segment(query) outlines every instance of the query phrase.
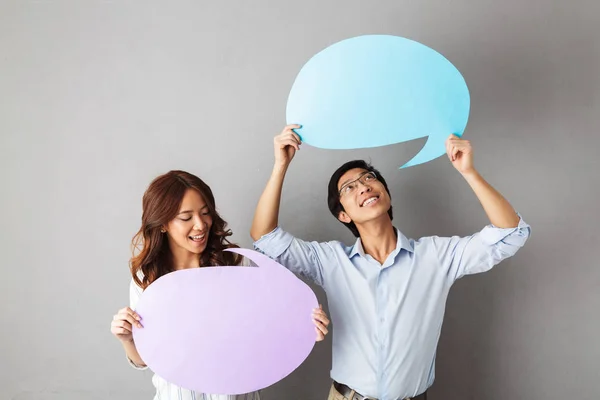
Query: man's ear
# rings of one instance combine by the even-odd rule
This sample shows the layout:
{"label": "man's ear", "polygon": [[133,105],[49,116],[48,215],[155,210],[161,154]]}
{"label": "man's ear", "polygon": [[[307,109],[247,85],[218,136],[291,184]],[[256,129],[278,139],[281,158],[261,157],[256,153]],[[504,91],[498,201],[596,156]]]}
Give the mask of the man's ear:
{"label": "man's ear", "polygon": [[343,211],[339,211],[341,212],[338,215],[338,220],[339,220],[344,223],[349,223],[352,221],[348,214]]}

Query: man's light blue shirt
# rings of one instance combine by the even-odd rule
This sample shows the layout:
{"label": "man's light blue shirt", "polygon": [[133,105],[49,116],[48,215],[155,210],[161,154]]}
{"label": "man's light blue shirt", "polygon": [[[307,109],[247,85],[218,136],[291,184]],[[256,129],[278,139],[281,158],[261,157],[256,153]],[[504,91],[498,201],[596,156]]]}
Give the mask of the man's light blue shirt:
{"label": "man's light blue shirt", "polygon": [[359,393],[382,400],[395,400],[416,396],[430,387],[434,381],[436,349],[441,330],[447,296],[453,283],[463,276],[487,271],[503,260],[514,255],[530,236],[530,226],[520,219],[517,228],[503,229],[490,225],[474,235],[463,237],[425,237],[418,240],[408,239],[397,229],[397,247],[382,264],[364,252],[360,237],[351,248],[337,241],[319,243],[300,240],[278,227],[254,243],[255,248],[277,261],[295,273],[321,286],[326,292],[333,329],[333,362],[331,378],[354,389]]}

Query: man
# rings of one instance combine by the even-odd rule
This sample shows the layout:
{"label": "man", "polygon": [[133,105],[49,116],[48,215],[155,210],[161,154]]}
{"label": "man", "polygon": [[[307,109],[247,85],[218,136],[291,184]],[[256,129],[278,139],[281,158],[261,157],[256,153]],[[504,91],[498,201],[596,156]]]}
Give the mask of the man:
{"label": "man", "polygon": [[473,153],[469,141],[451,135],[446,142],[447,154],[453,166],[461,173],[480,201],[491,223],[479,232],[467,237],[427,237],[416,240],[408,239],[392,225],[392,211],[390,195],[386,182],[377,170],[363,161],[352,161],[343,165],[331,177],[328,192],[328,206],[334,216],[348,227],[358,239],[353,246],[348,247],[337,241],[322,243],[301,241],[277,226],[281,192],[286,171],[301,143],[294,131],[299,125],[289,125],[275,139],[275,165],[271,176],[258,203],[251,230],[254,246],[294,272],[309,279],[323,287],[327,294],[331,319],[335,327],[333,335],[333,366],[331,371],[332,383],[329,400],[349,400],[378,399],[383,400],[426,399],[426,392],[433,382],[436,351],[448,292],[454,281],[466,275],[483,272],[516,253],[529,237],[530,229],[506,200],[481,177],[473,166]]}

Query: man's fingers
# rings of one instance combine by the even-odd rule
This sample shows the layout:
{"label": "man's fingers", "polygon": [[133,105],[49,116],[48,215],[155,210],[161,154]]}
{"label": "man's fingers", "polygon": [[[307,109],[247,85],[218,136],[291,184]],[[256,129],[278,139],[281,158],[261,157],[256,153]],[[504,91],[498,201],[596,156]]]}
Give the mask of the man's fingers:
{"label": "man's fingers", "polygon": [[288,146],[294,147],[297,150],[299,150],[299,145],[295,140],[289,139],[283,139],[278,142],[279,147],[283,149],[284,148]]}

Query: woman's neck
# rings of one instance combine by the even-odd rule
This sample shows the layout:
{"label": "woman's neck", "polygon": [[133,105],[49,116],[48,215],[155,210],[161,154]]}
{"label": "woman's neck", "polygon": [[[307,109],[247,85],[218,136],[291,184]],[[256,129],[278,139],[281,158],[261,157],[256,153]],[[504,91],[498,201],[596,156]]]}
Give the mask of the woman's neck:
{"label": "woman's neck", "polygon": [[200,267],[200,262],[201,254],[192,253],[181,248],[181,251],[175,252],[172,251],[172,262],[174,270],[180,270]]}

